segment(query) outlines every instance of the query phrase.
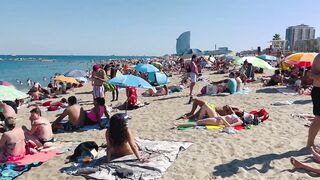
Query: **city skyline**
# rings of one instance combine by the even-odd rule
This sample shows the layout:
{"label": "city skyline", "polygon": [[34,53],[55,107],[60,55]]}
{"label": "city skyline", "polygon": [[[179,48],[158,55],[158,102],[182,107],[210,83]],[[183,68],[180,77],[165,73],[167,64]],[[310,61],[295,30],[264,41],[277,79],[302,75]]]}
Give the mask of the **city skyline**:
{"label": "city skyline", "polygon": [[[239,51],[259,47],[264,48],[268,46],[274,34],[279,33],[284,40],[286,27],[302,24],[309,25],[316,28],[316,37],[320,36],[317,21],[320,17],[316,12],[311,16],[302,12],[300,1],[296,0],[284,0],[280,2],[273,0],[261,3],[248,0],[230,1],[215,1],[203,0],[195,2],[190,0],[165,1],[150,1],[144,0],[126,1],[98,0],[89,2],[84,0],[56,1],[45,2],[38,0],[31,0],[27,2],[15,0],[2,0],[0,4],[0,20],[3,25],[0,29],[0,54],[13,54],[74,55],[159,55],[175,53],[176,40],[180,34],[186,31],[191,31],[191,48],[198,48],[202,50],[213,50],[216,43],[217,47],[229,47],[229,49]],[[320,2],[313,0],[306,0],[314,5],[310,7],[309,12],[316,11]]]}

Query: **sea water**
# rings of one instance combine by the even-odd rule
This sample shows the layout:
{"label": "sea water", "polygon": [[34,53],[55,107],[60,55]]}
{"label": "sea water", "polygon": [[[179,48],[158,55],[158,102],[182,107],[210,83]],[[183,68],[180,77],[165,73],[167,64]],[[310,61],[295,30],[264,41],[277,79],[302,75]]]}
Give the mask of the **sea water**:
{"label": "sea water", "polygon": [[34,82],[39,82],[43,86],[47,86],[51,79],[54,75],[56,73],[64,74],[69,71],[74,70],[82,70],[86,71],[92,69],[92,65],[98,62],[100,63],[104,60],[117,59],[122,59],[139,58],[144,59],[149,58],[145,56],[141,57],[123,56],[30,56],[32,55],[24,56],[14,56],[0,55],[0,80],[8,81],[18,89],[26,92],[29,88],[27,84],[27,80],[30,79]]}

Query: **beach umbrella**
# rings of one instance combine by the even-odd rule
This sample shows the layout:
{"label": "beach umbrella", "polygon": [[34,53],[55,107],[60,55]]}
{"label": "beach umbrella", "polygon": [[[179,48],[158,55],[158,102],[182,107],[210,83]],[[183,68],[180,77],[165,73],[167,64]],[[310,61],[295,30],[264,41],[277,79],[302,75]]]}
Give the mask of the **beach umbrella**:
{"label": "beach umbrella", "polygon": [[269,61],[276,61],[277,59],[277,57],[269,55],[264,54],[259,56],[258,57],[258,58]]}
{"label": "beach umbrella", "polygon": [[10,83],[6,81],[0,81],[0,85],[9,87],[14,88],[16,87],[14,86]]}
{"label": "beach umbrella", "polygon": [[247,62],[252,64],[255,67],[266,69],[275,69],[275,68],[271,66],[271,65],[264,61],[256,57],[250,56],[252,57],[243,57],[238,59],[232,62],[237,65],[242,65],[247,59]]}
{"label": "beach umbrella", "polygon": [[88,75],[85,71],[81,70],[73,70],[71,71],[70,71],[64,74],[64,76],[69,77],[86,77]]}
{"label": "beach umbrella", "polygon": [[28,97],[29,96],[25,93],[20,91],[7,86],[0,85],[0,101],[13,101],[17,99],[23,99]]}
{"label": "beach umbrella", "polygon": [[286,63],[297,66],[298,67],[311,67],[315,57],[316,57],[318,53],[296,53],[286,57],[285,60]]}
{"label": "beach umbrella", "polygon": [[56,76],[54,79],[55,81],[59,81],[68,83],[72,83],[73,85],[73,83],[78,84],[78,81],[74,78],[70,77],[66,77],[63,75],[58,75],[60,76]]}
{"label": "beach umbrella", "polygon": [[139,64],[137,65],[136,65],[134,69],[141,72],[149,72],[147,73],[152,72],[157,72],[160,70],[151,64]]}
{"label": "beach umbrella", "polygon": [[109,84],[125,87],[133,87],[144,88],[148,89],[153,87],[148,83],[148,82],[141,78],[133,75],[119,75],[109,80],[108,83],[111,83]]}
{"label": "beach umbrella", "polygon": [[157,84],[160,85],[164,85],[169,83],[170,81],[166,74],[165,73],[157,72],[151,72],[153,73],[148,73],[148,78],[149,82],[153,82],[157,81]]}
{"label": "beach umbrella", "polygon": [[184,53],[181,58],[191,58],[193,54],[194,55],[198,55],[196,56],[203,55],[203,52],[201,50],[197,49],[189,49],[185,52]]}

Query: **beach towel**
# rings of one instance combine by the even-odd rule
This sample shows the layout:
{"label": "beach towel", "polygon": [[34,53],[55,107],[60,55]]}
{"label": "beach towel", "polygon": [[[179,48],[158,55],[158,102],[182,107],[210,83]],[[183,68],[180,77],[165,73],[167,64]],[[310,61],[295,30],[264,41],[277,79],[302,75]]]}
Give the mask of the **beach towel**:
{"label": "beach towel", "polygon": [[236,94],[240,94],[243,95],[248,94],[252,91],[248,88],[244,88],[241,90],[234,93]]}
{"label": "beach towel", "polygon": [[13,164],[1,164],[0,167],[0,179],[3,180],[9,180],[14,179],[19,176],[23,174],[24,172],[29,171],[32,167],[36,167],[41,165],[43,163],[39,162],[36,162],[32,163],[23,165]]}
{"label": "beach towel", "polygon": [[284,88],[277,88],[277,91],[285,95],[290,95],[294,96],[299,95],[298,92],[297,93],[294,89]]}
{"label": "beach towel", "polygon": [[[105,154],[104,150],[99,151],[98,159],[91,161],[88,165],[80,164],[75,164],[69,167],[62,168],[60,171],[64,173],[75,175],[80,175],[85,177],[89,179],[131,179],[135,180],[150,179],[159,179],[163,174],[178,157],[179,153],[192,145],[192,143],[188,142],[159,141],[155,141],[139,139],[135,139],[141,151],[140,151],[142,158],[149,160],[147,162],[141,163],[137,161],[135,155],[130,155],[119,158],[113,160],[106,164],[104,158]],[[128,172],[128,178],[124,177],[119,174],[119,171],[124,172],[122,171]]]}
{"label": "beach towel", "polygon": [[30,164],[36,162],[45,162],[52,158],[58,154],[61,154],[61,151],[53,150],[54,151],[39,152],[35,154],[30,155],[32,154],[27,155],[22,159],[14,161],[8,161],[5,163],[14,163],[19,165],[23,165]]}
{"label": "beach towel", "polygon": [[[93,124],[95,125],[86,125],[81,127],[77,130],[75,132],[91,131],[93,131],[100,130],[100,126],[97,124]],[[108,128],[109,126],[109,122],[107,118],[106,117],[102,117],[101,119],[102,123],[104,126],[104,128]],[[64,133],[65,131],[61,129],[59,129],[59,131],[58,129],[56,133],[55,131],[55,134],[60,133]],[[63,123],[67,123],[69,121],[67,120],[63,120],[61,121],[62,125]]]}

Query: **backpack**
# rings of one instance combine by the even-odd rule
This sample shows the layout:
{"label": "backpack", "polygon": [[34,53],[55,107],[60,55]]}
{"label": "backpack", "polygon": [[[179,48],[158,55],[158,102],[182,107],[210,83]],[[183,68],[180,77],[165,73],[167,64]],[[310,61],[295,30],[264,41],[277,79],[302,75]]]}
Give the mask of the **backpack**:
{"label": "backpack", "polygon": [[98,145],[93,141],[86,141],[81,143],[75,148],[74,153],[70,156],[67,158],[71,161],[76,161],[80,158],[85,157],[83,156],[88,156],[92,159],[93,159],[95,155],[92,152],[94,149],[97,153],[98,151]]}

